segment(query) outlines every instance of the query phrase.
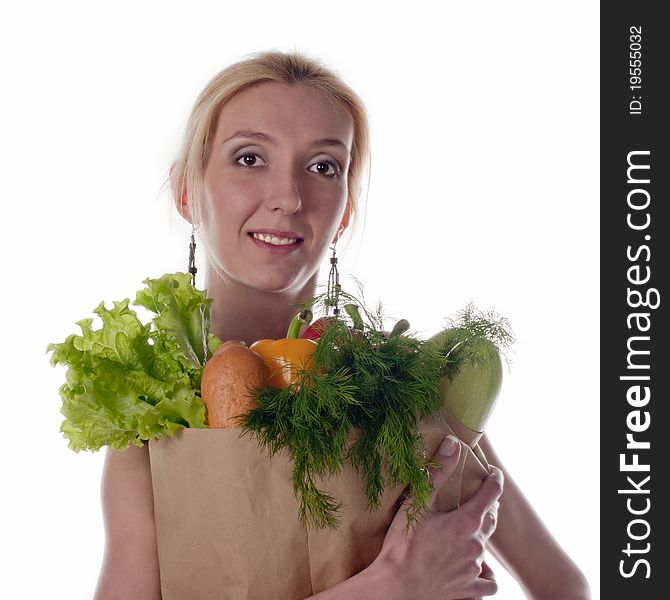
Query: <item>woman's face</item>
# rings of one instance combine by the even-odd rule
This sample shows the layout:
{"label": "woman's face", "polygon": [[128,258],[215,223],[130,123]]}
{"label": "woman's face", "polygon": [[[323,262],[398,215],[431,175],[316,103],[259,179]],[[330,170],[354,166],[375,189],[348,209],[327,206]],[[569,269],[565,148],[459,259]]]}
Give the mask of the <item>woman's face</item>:
{"label": "woman's face", "polygon": [[[347,177],[353,133],[353,121],[349,113],[332,105],[322,93],[308,86],[263,82],[236,95],[221,110],[204,177],[203,224],[209,245],[228,276],[251,287],[268,291],[300,290],[317,271],[341,224],[348,224],[347,198],[348,194]],[[265,243],[254,239],[251,233],[273,228],[301,238],[290,252],[276,252],[288,246]]]}

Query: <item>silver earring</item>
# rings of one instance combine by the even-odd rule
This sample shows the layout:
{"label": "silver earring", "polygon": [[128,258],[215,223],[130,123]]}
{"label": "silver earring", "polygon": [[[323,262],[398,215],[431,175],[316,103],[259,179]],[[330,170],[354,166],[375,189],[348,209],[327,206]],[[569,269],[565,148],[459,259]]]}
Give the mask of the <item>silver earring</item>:
{"label": "silver earring", "polygon": [[195,276],[197,272],[197,268],[195,266],[195,250],[196,246],[194,234],[195,232],[195,227],[193,227],[190,238],[189,251],[189,256],[188,271],[192,276],[192,286],[195,287],[196,285],[195,280]]}
{"label": "silver earring", "polygon": [[327,290],[327,295],[325,303],[326,307],[326,314],[328,314],[330,306],[334,307],[333,314],[337,317],[339,314],[339,309],[338,305],[339,299],[339,293],[341,289],[339,282],[339,273],[337,269],[336,244],[334,244],[332,248],[333,253],[330,260],[331,268],[329,274]]}

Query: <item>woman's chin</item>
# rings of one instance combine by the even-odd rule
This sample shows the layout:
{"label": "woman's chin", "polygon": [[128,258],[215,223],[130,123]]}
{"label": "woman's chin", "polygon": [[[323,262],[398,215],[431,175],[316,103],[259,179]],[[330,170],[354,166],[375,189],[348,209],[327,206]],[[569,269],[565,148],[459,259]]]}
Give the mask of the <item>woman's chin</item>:
{"label": "woman's chin", "polygon": [[244,282],[247,286],[263,292],[272,293],[279,293],[302,289],[307,282],[296,277],[296,271],[290,272],[276,269],[272,272],[262,272],[266,269],[259,269],[250,276],[245,277]]}

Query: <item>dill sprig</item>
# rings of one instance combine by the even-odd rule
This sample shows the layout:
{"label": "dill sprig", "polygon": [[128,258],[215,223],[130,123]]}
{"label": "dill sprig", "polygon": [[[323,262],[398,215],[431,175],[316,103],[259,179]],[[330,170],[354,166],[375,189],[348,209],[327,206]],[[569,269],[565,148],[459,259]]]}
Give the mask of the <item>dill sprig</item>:
{"label": "dill sprig", "polygon": [[436,344],[439,352],[445,359],[444,367],[441,372],[441,376],[454,377],[459,370],[459,366],[465,363],[476,363],[489,357],[494,350],[502,357],[509,366],[511,360],[509,356],[509,349],[516,342],[516,338],[507,319],[501,316],[493,309],[486,311],[476,308],[472,302],[468,302],[465,308],[460,310],[455,317],[446,320],[446,329],[448,335],[441,338]]}
{"label": "dill sprig", "polygon": [[[451,376],[462,362],[477,354],[477,341],[488,338],[498,344],[509,340],[507,323],[482,316],[470,305],[452,324],[458,330],[454,340],[442,345],[422,340],[404,326],[387,338],[383,333],[385,318],[382,302],[378,302],[374,311],[368,311],[364,301],[339,289],[340,300],[349,306],[346,315],[328,323],[312,355],[312,366],[308,369],[298,369],[296,382],[283,389],[265,387],[252,390],[257,404],[242,417],[243,434],[254,435],[270,456],[285,448],[293,462],[293,487],[299,502],[299,516],[301,523],[334,529],[338,527],[341,502],[318,488],[315,478],[337,475],[347,461],[362,478],[369,511],[377,509],[386,486],[406,485],[408,529],[427,507],[433,489],[426,471],[436,463],[426,456],[424,442],[419,430],[420,422],[434,414],[443,406],[438,392],[441,376]],[[324,292],[295,307],[315,311],[329,307],[330,297]]]}

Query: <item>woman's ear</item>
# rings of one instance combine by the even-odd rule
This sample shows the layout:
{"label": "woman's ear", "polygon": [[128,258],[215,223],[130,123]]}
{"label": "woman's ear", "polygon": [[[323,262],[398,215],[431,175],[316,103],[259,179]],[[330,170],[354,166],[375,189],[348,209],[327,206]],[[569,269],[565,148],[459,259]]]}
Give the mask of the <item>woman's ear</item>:
{"label": "woman's ear", "polygon": [[187,198],[187,193],[185,189],[182,194],[180,199],[175,201],[176,206],[179,213],[185,220],[192,224],[192,220],[190,214]]}
{"label": "woman's ear", "polygon": [[333,245],[337,242],[349,225],[351,214],[353,209],[352,208],[351,198],[349,196],[347,203],[344,213],[337,231],[335,239],[333,241]]}
{"label": "woman's ear", "polygon": [[188,197],[186,188],[184,184],[181,184],[177,189],[183,190],[179,198],[175,197],[174,200],[176,208],[179,213],[188,223],[192,224],[192,221],[189,209],[188,202]]}
{"label": "woman's ear", "polygon": [[[184,175],[180,176],[178,182],[175,182],[176,177],[175,172],[176,162],[171,165],[169,172],[169,177],[171,185],[171,189],[173,190],[173,199],[176,208],[180,215],[188,222],[192,224],[192,220],[190,214],[187,199],[188,198],[187,193]],[[180,194],[174,194],[174,190],[181,190]],[[179,185],[174,185],[176,183]]]}

